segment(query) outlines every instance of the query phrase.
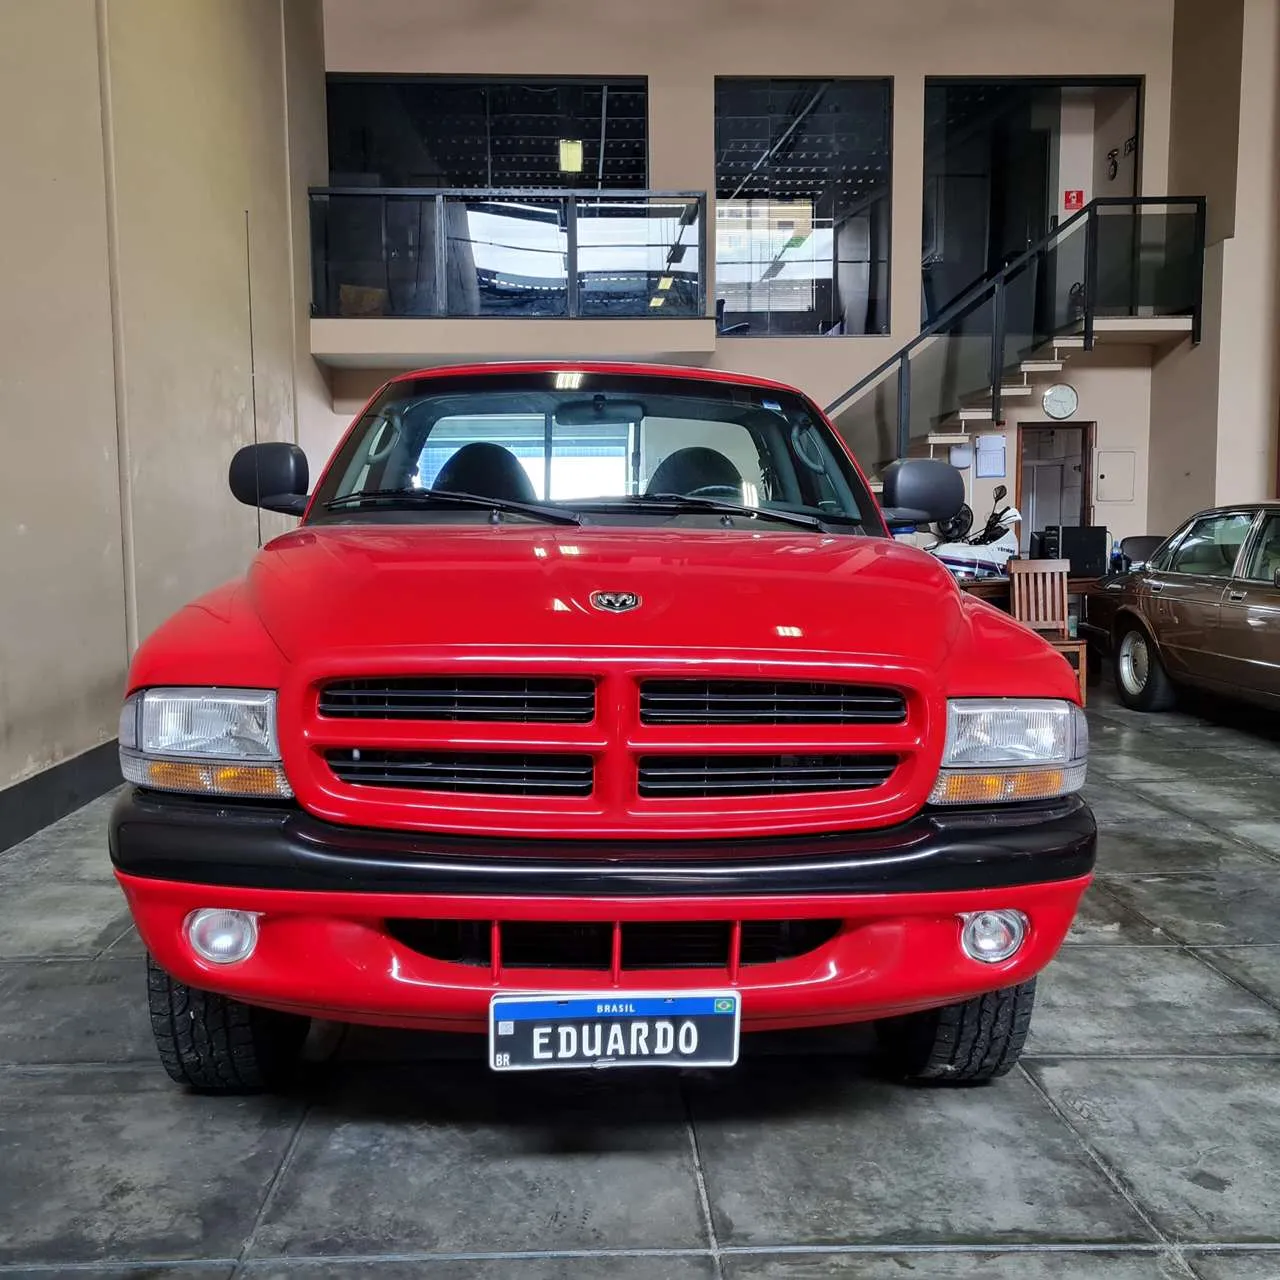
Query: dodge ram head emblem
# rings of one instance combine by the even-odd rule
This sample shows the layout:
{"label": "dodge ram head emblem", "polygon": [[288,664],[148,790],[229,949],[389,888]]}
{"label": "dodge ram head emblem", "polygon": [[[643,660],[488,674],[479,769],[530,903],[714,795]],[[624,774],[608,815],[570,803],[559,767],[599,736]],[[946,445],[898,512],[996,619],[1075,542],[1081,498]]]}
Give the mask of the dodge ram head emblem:
{"label": "dodge ram head emblem", "polygon": [[641,604],[641,597],[634,592],[620,591],[599,591],[591,593],[590,602],[594,608],[604,611],[618,613],[633,610]]}

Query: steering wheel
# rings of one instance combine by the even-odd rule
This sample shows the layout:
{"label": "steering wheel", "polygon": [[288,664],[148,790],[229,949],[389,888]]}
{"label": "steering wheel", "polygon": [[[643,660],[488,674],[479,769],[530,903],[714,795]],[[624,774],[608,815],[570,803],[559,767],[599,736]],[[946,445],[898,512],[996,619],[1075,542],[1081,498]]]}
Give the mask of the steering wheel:
{"label": "steering wheel", "polygon": [[693,498],[705,498],[710,500],[729,501],[742,505],[742,494],[740,488],[730,485],[707,485],[689,491],[685,496]]}

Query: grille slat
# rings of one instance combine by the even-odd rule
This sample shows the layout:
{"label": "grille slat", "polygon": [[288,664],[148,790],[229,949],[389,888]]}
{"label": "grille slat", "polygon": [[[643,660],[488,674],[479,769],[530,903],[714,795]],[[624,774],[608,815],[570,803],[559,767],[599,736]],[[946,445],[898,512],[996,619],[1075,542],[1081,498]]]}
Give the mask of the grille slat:
{"label": "grille slat", "polygon": [[[504,969],[559,968],[600,973],[611,971],[613,922],[509,921],[499,923],[501,962]],[[622,921],[622,971],[674,969],[728,969],[732,921],[697,921],[679,922]],[[486,968],[493,962],[490,921],[391,919],[386,923],[391,936],[418,953],[437,960]],[[839,933],[841,921],[832,919],[742,921],[740,966],[749,967],[796,958],[824,946]]]}
{"label": "grille slat", "polygon": [[590,723],[595,713],[595,683],[592,679],[548,677],[423,677],[350,679],[328,683],[320,692],[318,714],[328,718],[393,719],[433,721],[477,721],[519,723]]}
{"label": "grille slat", "polygon": [[593,783],[593,759],[588,755],[475,752],[444,753],[406,750],[370,750],[361,748],[331,750],[325,755],[331,769],[341,781],[358,786],[410,788],[434,791],[522,796],[585,796],[591,794]]}
{"label": "grille slat", "polygon": [[845,725],[902,723],[906,718],[906,702],[900,691],[878,687],[815,682],[699,679],[643,680],[640,691],[641,722],[650,725],[787,724],[830,724]]}
{"label": "grille slat", "polygon": [[894,755],[836,755],[642,756],[639,766],[639,792],[642,797],[677,798],[787,794],[869,789],[886,783],[898,762]]}

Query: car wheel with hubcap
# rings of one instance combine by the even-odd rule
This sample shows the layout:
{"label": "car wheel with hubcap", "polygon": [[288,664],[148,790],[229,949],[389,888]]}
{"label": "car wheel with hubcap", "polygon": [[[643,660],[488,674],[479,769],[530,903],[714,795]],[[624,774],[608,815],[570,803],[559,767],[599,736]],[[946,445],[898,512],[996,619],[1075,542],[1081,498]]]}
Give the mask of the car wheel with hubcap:
{"label": "car wheel with hubcap", "polygon": [[1174,704],[1174,689],[1155,648],[1145,631],[1135,624],[1124,629],[1116,651],[1115,676],[1117,691],[1121,701],[1129,708],[1146,711],[1160,711],[1169,709]]}
{"label": "car wheel with hubcap", "polygon": [[973,1084],[1002,1077],[1017,1063],[1029,1030],[1037,980],[1032,980],[940,1008],[877,1021],[876,1025],[883,1061],[891,1073],[899,1078],[943,1084]]}
{"label": "car wheel with hubcap", "polygon": [[277,1087],[287,1080],[299,1060],[310,1023],[308,1018],[253,1006],[179,983],[148,957],[148,996],[152,1027],[162,1064],[173,1080],[206,1093],[252,1093]]}

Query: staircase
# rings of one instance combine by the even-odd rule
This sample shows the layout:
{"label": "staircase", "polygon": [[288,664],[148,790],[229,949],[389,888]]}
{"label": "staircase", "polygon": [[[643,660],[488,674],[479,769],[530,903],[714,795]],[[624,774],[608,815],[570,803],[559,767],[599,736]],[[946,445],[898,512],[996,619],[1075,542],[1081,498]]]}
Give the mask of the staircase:
{"label": "staircase", "polygon": [[1095,200],[1004,267],[974,283],[906,345],[827,407],[827,412],[873,478],[894,458],[930,452],[934,446],[970,443],[972,433],[1002,426],[1009,403],[1033,403],[1038,392],[1059,378],[1067,363],[1102,340],[1133,342],[1199,339],[1204,251],[1205,203],[1203,197],[1108,197]]}

